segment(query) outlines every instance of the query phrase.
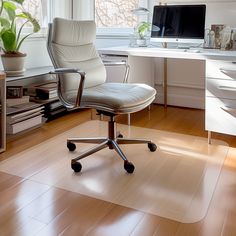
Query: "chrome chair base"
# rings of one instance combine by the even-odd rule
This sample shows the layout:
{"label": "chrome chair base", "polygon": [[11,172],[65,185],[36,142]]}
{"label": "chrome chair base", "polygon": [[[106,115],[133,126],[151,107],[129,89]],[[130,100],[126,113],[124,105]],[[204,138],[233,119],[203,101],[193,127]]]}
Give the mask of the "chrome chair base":
{"label": "chrome chair base", "polygon": [[114,116],[110,116],[110,120],[108,123],[108,137],[106,138],[102,137],[90,138],[68,138],[67,141],[67,146],[70,151],[75,151],[76,147],[75,143],[88,143],[99,144],[94,147],[93,147],[82,153],[77,157],[71,160],[71,165],[72,169],[76,172],[80,172],[82,168],[82,166],[78,161],[86,157],[107,147],[109,147],[109,149],[114,149],[122,159],[124,162],[124,166],[125,170],[129,173],[133,173],[134,169],[135,169],[134,165],[130,162],[129,162],[127,158],[121,149],[119,145],[122,144],[148,144],[148,149],[152,152],[156,151],[157,146],[150,140],[142,139],[133,139],[123,138],[121,134],[120,133],[117,137],[116,128],[116,123],[114,119]]}

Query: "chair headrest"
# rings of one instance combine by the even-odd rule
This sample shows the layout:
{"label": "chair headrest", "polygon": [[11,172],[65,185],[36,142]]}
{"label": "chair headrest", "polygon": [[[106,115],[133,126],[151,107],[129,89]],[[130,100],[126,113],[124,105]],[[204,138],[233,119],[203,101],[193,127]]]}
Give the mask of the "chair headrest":
{"label": "chair headrest", "polygon": [[78,46],[92,43],[95,41],[96,35],[96,25],[94,21],[81,21],[71,20],[60,18],[54,18],[53,22],[52,41],[52,42],[63,45],[74,46]]}

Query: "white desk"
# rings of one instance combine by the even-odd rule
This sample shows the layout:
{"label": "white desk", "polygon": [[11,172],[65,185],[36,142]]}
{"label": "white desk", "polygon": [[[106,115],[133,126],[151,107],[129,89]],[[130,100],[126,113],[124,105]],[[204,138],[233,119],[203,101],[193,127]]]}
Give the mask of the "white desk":
{"label": "white desk", "polygon": [[[124,46],[119,47],[115,47],[99,49],[99,52],[104,55],[127,55],[129,59],[130,57],[149,58],[164,58],[165,60],[168,58],[199,60],[205,61],[205,79],[206,77],[205,86],[205,129],[209,131],[209,143],[211,131],[229,134],[236,135],[236,63],[236,51],[224,51],[213,49],[200,49],[200,52],[196,52],[192,49],[184,49],[148,48],[132,48]],[[151,71],[147,76],[150,80],[143,79],[146,78],[142,75],[137,81],[131,79],[131,82],[142,82],[142,81],[151,85],[154,86],[154,78]],[[166,73],[164,73],[164,102],[167,106],[167,80]],[[135,64],[130,65],[132,70],[140,70],[140,62],[135,69]],[[164,68],[164,72],[166,72],[166,68]]]}
{"label": "white desk", "polygon": [[188,59],[205,60],[209,59],[214,60],[225,60],[232,61],[236,60],[236,51],[224,51],[216,49],[200,49],[199,48],[200,52],[194,52],[193,53],[194,49],[182,49],[168,48],[146,47],[133,48],[126,46],[120,46],[116,47],[112,47],[99,49],[99,52],[103,54],[136,56],[145,57],[154,57],[167,58]]}

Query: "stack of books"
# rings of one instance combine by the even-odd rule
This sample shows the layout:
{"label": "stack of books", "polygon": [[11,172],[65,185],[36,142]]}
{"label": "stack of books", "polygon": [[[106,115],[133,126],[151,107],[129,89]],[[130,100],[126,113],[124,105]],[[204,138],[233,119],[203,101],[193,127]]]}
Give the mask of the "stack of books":
{"label": "stack of books", "polygon": [[53,101],[49,103],[45,104],[45,108],[44,117],[48,119],[49,120],[51,120],[57,117],[66,113],[67,111],[67,110],[58,99],[57,101]]}
{"label": "stack of books", "polygon": [[38,84],[32,84],[24,88],[24,94],[30,96],[30,100],[33,101],[41,103],[45,103],[50,102],[56,100],[58,100],[57,89],[57,83],[54,81],[46,82]]}
{"label": "stack of books", "polygon": [[24,94],[26,94],[31,97],[30,98],[30,102],[31,101],[42,104],[45,106],[44,116],[47,120],[51,120],[58,117],[59,116],[64,114],[68,111],[66,109],[59,100],[58,98],[57,91],[57,83],[54,81],[49,81],[45,82],[36,84],[32,84],[24,88]]}
{"label": "stack of books", "polygon": [[7,98],[6,101],[6,106],[10,107],[13,106],[19,105],[21,104],[28,103],[29,101],[30,96],[23,96],[19,98]]}
{"label": "stack of books", "polygon": [[35,103],[31,102],[27,102],[29,103],[26,103],[9,107],[7,107],[6,128],[7,134],[15,134],[28,129],[32,128],[37,127],[43,123],[43,116],[44,108],[45,107],[40,104]]}

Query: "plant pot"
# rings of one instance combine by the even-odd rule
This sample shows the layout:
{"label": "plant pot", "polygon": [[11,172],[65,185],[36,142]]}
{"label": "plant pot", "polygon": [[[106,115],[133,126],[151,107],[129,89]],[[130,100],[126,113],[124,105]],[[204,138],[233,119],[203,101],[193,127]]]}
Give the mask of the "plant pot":
{"label": "plant pot", "polygon": [[25,60],[26,54],[20,53],[9,54],[11,53],[7,54],[2,54],[1,57],[4,70],[7,76],[18,76],[23,75],[25,70],[24,67]]}
{"label": "plant pot", "polygon": [[147,45],[147,43],[146,39],[136,39],[136,42],[137,46],[144,47],[148,46]]}

